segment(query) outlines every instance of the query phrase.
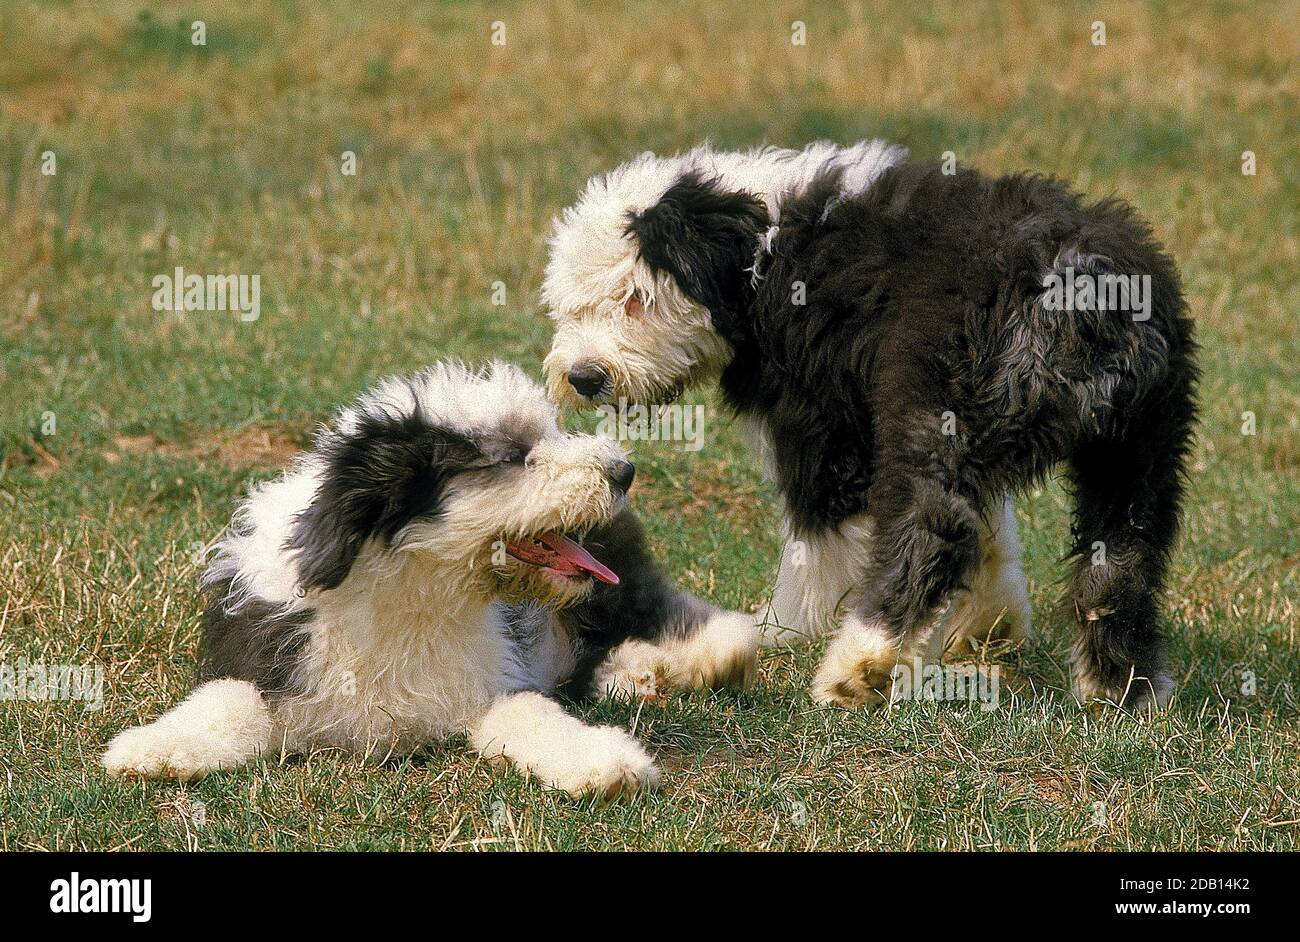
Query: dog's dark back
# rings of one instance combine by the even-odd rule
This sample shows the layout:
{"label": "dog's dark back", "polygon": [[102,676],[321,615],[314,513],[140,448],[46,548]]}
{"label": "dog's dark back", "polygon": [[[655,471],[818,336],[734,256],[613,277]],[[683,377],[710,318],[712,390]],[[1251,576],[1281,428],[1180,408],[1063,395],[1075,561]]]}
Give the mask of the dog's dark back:
{"label": "dog's dark back", "polygon": [[[938,164],[907,162],[890,169],[864,194],[842,200],[832,176],[781,205],[779,233],[743,320],[726,326],[743,338],[722,380],[723,392],[736,411],[761,415],[771,432],[782,488],[794,523],[812,528],[828,527],[861,510],[878,462],[890,460],[877,443],[908,438],[908,424],[932,422],[949,411],[960,418],[965,474],[985,478],[971,483],[971,492],[993,493],[1044,472],[1087,440],[1126,435],[1124,427],[1154,413],[1178,432],[1155,446],[1183,450],[1193,413],[1193,332],[1174,267],[1137,214],[1118,199],[1086,204],[1056,180],[1030,174],[991,179],[969,169],[946,175]],[[1128,310],[1053,310],[1044,302],[1046,277],[1069,268],[1080,274],[1149,275],[1151,291],[1150,319],[1136,322]]]}

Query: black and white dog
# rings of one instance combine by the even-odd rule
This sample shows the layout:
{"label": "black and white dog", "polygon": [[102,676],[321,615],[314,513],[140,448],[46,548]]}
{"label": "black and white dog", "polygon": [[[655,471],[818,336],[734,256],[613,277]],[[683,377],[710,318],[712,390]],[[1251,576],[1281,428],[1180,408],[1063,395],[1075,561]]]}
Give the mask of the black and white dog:
{"label": "black and white dog", "polygon": [[624,507],[634,468],[613,440],[561,432],[543,389],[515,367],[498,363],[478,372],[447,362],[409,377],[387,379],[342,412],[288,472],[253,489],[203,580],[212,600],[205,620],[198,685],[186,699],[155,722],[117,735],[102,759],[112,773],[188,779],[249,761],[264,752],[334,746],[382,760],[454,734],[467,732],[475,748],[573,794],[612,795],[654,785],[659,773],[643,747],[621,728],[588,726],[565,712],[548,694],[661,696],[674,687],[744,685],[754,674],[758,635],[753,617],[723,611],[672,588],[649,559],[638,523]]}
{"label": "black and white dog", "polygon": [[1033,174],[997,178],[910,160],[903,149],[872,142],[719,154],[706,147],[666,159],[647,154],[593,181],[556,224],[542,297],[557,328],[546,366],[553,397],[580,403],[669,401],[689,386],[717,379],[726,403],[745,421],[782,496],[787,543],[770,614],[784,630],[839,629],[814,680],[814,699],[851,706],[887,702],[894,665],[918,656],[936,659],[955,636],[1026,635],[1030,618],[1010,495],[1066,462],[1076,501],[1069,603],[1079,630],[1074,669],[1077,694],[1134,707],[1165,703],[1170,689],[1156,607],[1178,521],[1195,409],[1195,344],[1175,267],[1133,210],[1116,199],[1087,204],[1059,183]]}

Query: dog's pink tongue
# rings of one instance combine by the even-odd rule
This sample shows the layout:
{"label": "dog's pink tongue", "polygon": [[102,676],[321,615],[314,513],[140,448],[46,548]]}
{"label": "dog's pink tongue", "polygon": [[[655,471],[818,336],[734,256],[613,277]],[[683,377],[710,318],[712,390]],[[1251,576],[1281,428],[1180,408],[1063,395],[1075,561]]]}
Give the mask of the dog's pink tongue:
{"label": "dog's pink tongue", "polygon": [[538,539],[558,556],[575,569],[585,571],[604,583],[615,585],[619,584],[619,577],[611,570],[598,561],[581,545],[558,533],[552,532],[540,535]]}

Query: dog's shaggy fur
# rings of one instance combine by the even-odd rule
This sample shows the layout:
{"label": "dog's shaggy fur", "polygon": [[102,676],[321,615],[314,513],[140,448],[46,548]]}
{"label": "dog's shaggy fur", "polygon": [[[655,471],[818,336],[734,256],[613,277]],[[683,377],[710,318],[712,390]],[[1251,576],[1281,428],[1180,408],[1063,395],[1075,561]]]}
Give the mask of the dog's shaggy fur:
{"label": "dog's shaggy fur", "polygon": [[[717,155],[705,147],[670,159],[645,155],[595,180],[557,224],[543,294],[557,331],[546,364],[553,395],[579,402],[668,400],[690,385],[716,379],[729,406],[745,420],[783,499],[787,543],[772,609],[781,624],[814,631],[832,620],[840,625],[813,686],[817,700],[852,705],[887,702],[893,665],[922,652],[936,658],[953,635],[1025,634],[1030,622],[1010,495],[1066,462],[1076,500],[1069,610],[1079,629],[1074,668],[1077,693],[1132,707],[1163,702],[1171,690],[1157,620],[1157,603],[1178,521],[1197,381],[1192,330],[1174,266],[1135,212],[1117,199],[1088,204],[1056,181],[1028,174],[996,178],[910,161],[902,150],[877,143]],[[1086,299],[1072,311],[1055,309],[1047,286],[1071,275],[1150,277],[1149,318]]]}
{"label": "dog's shaggy fur", "polygon": [[262,752],[336,746],[379,760],[463,731],[486,757],[504,758],[550,785],[574,793],[616,794],[655,784],[659,773],[641,745],[619,728],[586,726],[546,694],[661,696],[675,687],[743,685],[753,677],[758,638],[753,618],[720,610],[671,588],[648,557],[637,521],[623,508],[633,469],[613,440],[562,433],[542,389],[515,367],[499,364],[477,373],[452,362],[379,384],[322,430],[315,447],[283,475],[252,490],[203,580],[212,600],[206,617],[197,688],[183,702],[151,725],[125,731],[111,742],[103,762],[112,773],[191,778],[251,760]]}

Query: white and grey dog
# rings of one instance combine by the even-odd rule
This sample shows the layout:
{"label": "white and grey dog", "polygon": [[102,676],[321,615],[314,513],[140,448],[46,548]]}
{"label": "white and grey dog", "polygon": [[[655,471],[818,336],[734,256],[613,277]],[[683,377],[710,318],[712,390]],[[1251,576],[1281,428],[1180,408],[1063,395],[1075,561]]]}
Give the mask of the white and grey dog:
{"label": "white and grey dog", "polygon": [[202,581],[212,600],[206,615],[197,685],[186,699],[153,723],[120,733],[102,758],[110,773],[187,779],[245,763],[266,752],[338,747],[379,760],[464,732],[477,750],[572,794],[618,795],[656,784],[659,773],[643,746],[619,727],[592,727],[571,716],[548,694],[661,696],[673,688],[747,684],[754,674],[758,632],[752,617],[720,610],[671,587],[648,557],[638,523],[624,507],[634,468],[613,440],[563,432],[542,388],[517,368],[497,362],[480,372],[447,362],[414,374],[382,381],[320,431],[315,447],[279,477],[252,489]]}
{"label": "white and grey dog", "polygon": [[1164,705],[1172,688],[1159,616],[1159,601],[1179,524],[1196,412],[1196,342],[1176,266],[1137,211],[1116,197],[1090,202],[1059,181],[1031,173],[996,176],[908,157],[901,149],[870,143],[722,154],[703,148],[670,158],[643,156],[595,180],[556,226],[542,295],[557,328],[546,366],[553,395],[582,403],[669,401],[687,386],[716,380],[727,407],[747,425],[782,496],[787,545],[772,608],[781,630],[839,629],[812,684],[817,701],[854,706],[887,703],[899,659],[937,658],[953,638],[1027,634],[1030,615],[1010,494],[1065,466],[1074,501],[1067,608],[1075,624],[1074,683],[1078,696],[1138,709]]}
{"label": "white and grey dog", "polygon": [[[907,157],[905,149],[879,141],[863,141],[847,148],[821,141],[801,150],[766,147],[744,152],[720,152],[704,146],[668,158],[647,153],[589,181],[578,201],[555,224],[541,297],[556,329],[545,366],[552,399],[580,406],[626,399],[635,403],[669,402],[689,387],[718,380],[735,358],[735,347],[719,330],[709,304],[700,296],[725,288],[707,281],[735,276],[707,245],[692,243],[689,207],[670,207],[664,197],[685,179],[709,180],[718,192],[746,193],[761,201],[766,213],[742,270],[746,280],[758,280],[760,264],[779,230],[781,203],[833,174],[843,197],[866,190],[884,172]],[[787,507],[783,525],[785,546],[771,604],[764,618],[764,640],[774,644],[836,630],[859,607],[871,554],[873,521],[866,512],[849,514],[826,527],[799,527]],[[1031,616],[1012,501],[1007,494],[981,525],[980,563],[947,610],[944,629],[930,633],[926,655],[936,659],[944,647],[996,634],[1024,638],[1031,631]],[[862,636],[844,632],[842,642],[831,646],[814,685],[814,697],[826,702],[861,703],[864,691],[844,696],[836,691],[860,670]],[[779,480],[770,433],[762,414],[740,417],[769,476]],[[654,209],[663,228],[653,247],[636,230],[635,221]],[[727,206],[700,207],[711,223],[725,229],[735,225]],[[890,639],[870,639],[867,646],[892,648],[882,655],[891,662],[904,655]],[[674,255],[671,260],[654,256],[655,248]]]}

